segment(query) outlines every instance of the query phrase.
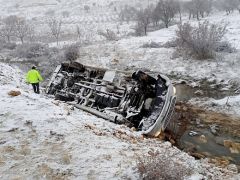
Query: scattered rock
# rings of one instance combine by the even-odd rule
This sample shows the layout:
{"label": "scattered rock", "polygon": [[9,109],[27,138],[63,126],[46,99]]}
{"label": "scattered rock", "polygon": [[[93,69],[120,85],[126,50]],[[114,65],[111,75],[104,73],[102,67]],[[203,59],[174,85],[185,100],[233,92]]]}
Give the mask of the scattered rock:
{"label": "scattered rock", "polygon": [[71,113],[70,114],[71,108],[72,107],[65,105],[64,108],[65,111],[67,116],[69,116]]}
{"label": "scattered rock", "polygon": [[204,124],[201,124],[197,125],[197,128],[204,128],[206,126]]}
{"label": "scattered rock", "polygon": [[217,124],[214,124],[209,126],[210,128],[210,130],[213,135],[217,135],[219,130],[219,126]]}
{"label": "scattered rock", "polygon": [[96,126],[91,124],[86,124],[83,126],[87,129],[93,130],[96,129]]}
{"label": "scattered rock", "polygon": [[174,139],[170,139],[170,143],[173,145],[177,144],[176,143],[176,141]]}
{"label": "scattered rock", "polygon": [[18,128],[13,128],[7,131],[8,132],[14,132],[18,130]]}
{"label": "scattered rock", "polygon": [[182,80],[178,83],[181,84],[186,84],[188,83],[184,80]]}
{"label": "scattered rock", "polygon": [[60,102],[55,100],[56,101],[52,101],[53,104],[57,106],[61,105],[60,104]]}
{"label": "scattered rock", "polygon": [[175,110],[180,111],[181,110],[181,106],[177,105],[175,106]]}
{"label": "scattered rock", "polygon": [[233,172],[237,173],[238,171],[238,170],[237,166],[233,164],[229,164],[227,167],[227,169]]}
{"label": "scattered rock", "polygon": [[228,166],[230,163],[230,162],[227,158],[221,157],[215,157],[217,158],[213,158],[208,161],[211,163],[213,163],[217,165],[217,166],[224,167]]}
{"label": "scattered rock", "polygon": [[97,129],[94,129],[93,132],[95,134],[98,136],[102,136],[106,135],[106,133],[101,131]]}
{"label": "scattered rock", "polygon": [[131,131],[137,131],[135,127],[133,127],[132,126]]}
{"label": "scattered rock", "polygon": [[193,152],[195,153],[192,152],[189,154],[197,159],[201,159],[205,158],[205,155],[199,153]]}
{"label": "scattered rock", "polygon": [[13,91],[8,92],[8,95],[14,97],[21,95],[21,92],[20,91],[16,91],[12,90]]}
{"label": "scattered rock", "polygon": [[8,141],[0,141],[0,145],[2,145],[6,143]]}
{"label": "scattered rock", "polygon": [[198,135],[198,133],[194,131],[190,131],[189,134],[188,132],[189,136],[193,136],[191,137],[196,136]]}
{"label": "scattered rock", "polygon": [[27,126],[32,126],[32,124],[33,122],[29,120],[27,120],[24,124]]}
{"label": "scattered rock", "polygon": [[160,136],[159,134],[158,138],[163,141],[164,139],[165,141],[166,137],[165,133],[160,133]]}
{"label": "scattered rock", "polygon": [[50,135],[56,137],[56,140],[59,141],[63,139],[64,137],[64,135],[63,134],[59,134],[53,131],[50,131]]}
{"label": "scattered rock", "polygon": [[103,155],[103,158],[109,161],[112,160],[112,156],[110,155]]}
{"label": "scattered rock", "polygon": [[194,94],[199,96],[203,96],[204,94],[205,93],[201,90],[197,90],[197,92],[196,90]]}
{"label": "scattered rock", "polygon": [[2,148],[2,152],[6,153],[10,153],[16,150],[15,147],[11,146],[6,146]]}
{"label": "scattered rock", "polygon": [[224,142],[223,138],[217,137],[216,136],[215,141],[218,145],[224,146]]}
{"label": "scattered rock", "polygon": [[188,109],[185,105],[183,108],[183,111],[187,111]]}
{"label": "scattered rock", "polygon": [[119,60],[118,60],[114,58],[115,59],[111,60],[111,63],[114,65],[119,64]]}
{"label": "scattered rock", "polygon": [[201,121],[200,119],[196,119],[196,124],[199,125],[200,125]]}
{"label": "scattered rock", "polygon": [[74,106],[70,106],[69,109],[73,111],[74,110]]}
{"label": "scattered rock", "polygon": [[202,143],[207,143],[207,139],[205,135],[201,135],[199,138],[199,141]]}
{"label": "scattered rock", "polygon": [[231,153],[235,154],[239,154],[240,152],[240,143],[237,143],[230,140],[224,140],[224,146],[230,150],[231,152]]}
{"label": "scattered rock", "polygon": [[218,104],[213,102],[211,102],[210,106],[213,107],[219,106],[218,105]]}
{"label": "scattered rock", "polygon": [[58,134],[56,132],[52,131],[50,131],[50,135],[53,135],[51,136]]}
{"label": "scattered rock", "polygon": [[73,157],[66,152],[64,154],[63,152],[62,159],[63,163],[66,164],[70,164],[71,163],[71,159]]}

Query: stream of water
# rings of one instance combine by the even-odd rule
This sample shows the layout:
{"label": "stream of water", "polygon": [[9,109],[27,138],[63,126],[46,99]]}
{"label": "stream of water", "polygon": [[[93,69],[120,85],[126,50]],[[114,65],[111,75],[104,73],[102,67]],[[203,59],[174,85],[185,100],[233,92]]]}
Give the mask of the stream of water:
{"label": "stream of water", "polygon": [[[238,122],[233,117],[214,112],[206,111],[203,109],[199,110],[191,109],[191,107],[186,110],[182,110],[187,107],[182,106],[182,109],[177,112],[175,118],[175,127],[174,132],[176,136],[177,146],[181,149],[187,152],[194,154],[198,154],[203,157],[214,158],[219,158],[228,161],[237,165],[240,171],[240,134],[240,117]],[[178,84],[175,85],[177,92],[177,97],[178,102],[182,102],[186,103],[190,100],[194,98],[202,98],[207,97],[209,98],[220,99],[230,95],[234,95],[234,90],[222,91],[208,87],[201,88],[201,87],[194,88],[185,84]],[[209,127],[214,126],[218,127],[216,129],[216,133]],[[226,146],[226,142],[230,142],[232,143],[230,147]],[[235,147],[236,144],[238,147]]]}

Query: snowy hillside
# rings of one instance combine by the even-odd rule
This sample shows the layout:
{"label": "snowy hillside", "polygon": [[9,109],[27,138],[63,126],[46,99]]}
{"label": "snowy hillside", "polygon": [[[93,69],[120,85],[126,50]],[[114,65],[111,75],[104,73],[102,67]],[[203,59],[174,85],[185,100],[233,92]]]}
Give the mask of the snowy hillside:
{"label": "snowy hillside", "polygon": [[[49,19],[55,17],[62,20],[63,24],[63,29],[65,34],[69,34],[76,33],[76,26],[82,27],[81,30],[85,33],[91,33],[88,31],[92,31],[90,36],[92,36],[96,39],[100,38],[96,36],[97,30],[107,29],[107,28],[116,30],[119,23],[119,13],[125,5],[133,5],[138,4],[139,7],[142,7],[149,2],[146,0],[143,1],[137,0],[132,1],[122,0],[107,1],[103,0],[70,0],[72,1],[64,0],[47,0],[39,1],[33,0],[16,1],[0,1],[1,4],[3,4],[0,8],[0,14],[3,18],[7,15],[16,15],[20,17],[25,17],[29,20],[34,24],[36,28],[36,32],[40,35],[47,34],[49,30],[46,24]],[[129,25],[125,25],[119,28],[121,32],[125,33],[129,31]],[[85,9],[86,5],[89,9],[87,12]],[[127,29],[124,27],[127,26]]]}
{"label": "snowy hillside", "polygon": [[[240,138],[239,133],[240,107],[240,13],[240,8],[227,12],[214,6],[211,12],[198,20],[195,16],[189,19],[193,10],[184,3],[179,6],[181,13],[177,10],[167,29],[162,19],[158,22],[154,22],[157,0],[5,0],[0,0],[0,136],[0,179],[6,180],[11,179],[128,179],[144,179],[144,170],[148,170],[153,176],[160,173],[164,179],[184,179],[188,180],[217,179],[236,180],[240,179]],[[44,87],[49,81],[50,75],[56,66],[64,61],[76,61],[82,64],[114,70],[121,70],[129,74],[134,71],[141,70],[152,75],[163,74],[170,78],[177,91],[177,102],[172,120],[173,124],[173,132],[162,134],[157,138],[146,137],[139,132],[124,125],[117,125],[80,110],[66,103],[55,100],[53,96],[44,94]],[[212,58],[200,59],[179,49],[184,45],[176,41],[176,32],[179,28],[180,23],[188,23],[191,29],[206,21],[219,25],[226,25],[226,31],[222,39],[217,41]],[[26,70],[35,65],[44,77],[44,81],[41,85],[41,95],[33,94],[31,85],[25,83]],[[148,24],[146,34],[142,34],[146,20]],[[151,15],[151,22],[143,18]],[[138,35],[139,25],[141,31]],[[127,12],[128,17],[123,16]],[[191,0],[180,0],[186,2]]]}
{"label": "snowy hillside", "polygon": [[[172,156],[168,160],[173,164],[181,164],[191,172],[191,178],[196,179],[208,178],[215,179],[235,179],[240,178],[234,165],[229,165],[223,169],[208,163],[208,159],[198,161],[174,147],[168,142],[163,142],[156,139],[146,139],[141,135],[124,126],[119,126],[78,110],[74,110],[71,106],[50,99],[43,95],[35,95],[29,91],[30,87],[24,87],[21,80],[22,75],[17,68],[10,67],[6,64],[0,63],[0,94],[1,98],[0,105],[1,109],[0,114],[0,179],[13,179],[17,178],[24,179],[42,179],[121,179],[123,178],[139,179],[139,175],[135,168],[138,156],[146,156],[150,149],[160,151],[160,158],[166,150]],[[14,97],[7,95],[10,90],[17,90],[21,92],[21,95]],[[21,88],[16,88],[16,85],[21,85]],[[9,70],[11,70],[11,76],[9,76]]]}

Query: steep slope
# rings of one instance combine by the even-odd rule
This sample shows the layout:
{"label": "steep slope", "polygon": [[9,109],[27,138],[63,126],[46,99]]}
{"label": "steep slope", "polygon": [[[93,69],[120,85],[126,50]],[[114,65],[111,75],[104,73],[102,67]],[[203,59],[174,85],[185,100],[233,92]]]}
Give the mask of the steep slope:
{"label": "steep slope", "polygon": [[[169,161],[173,164],[177,163],[191,170],[193,174],[192,178],[200,179],[203,177],[207,177],[211,179],[238,179],[235,165],[230,165],[223,169],[208,163],[208,159],[198,161],[174,147],[168,142],[163,142],[156,139],[146,139],[140,134],[131,130],[124,126],[118,126],[81,111],[75,110],[70,106],[53,100],[43,95],[36,95],[31,92],[30,87],[25,86],[21,77],[24,77],[19,70],[2,63],[0,63],[0,108],[0,179],[12,179],[16,178],[25,179],[39,178],[54,179],[58,178],[62,179],[66,178],[71,179],[120,179],[126,177],[133,179],[139,179],[139,175],[134,168],[136,166],[137,156],[146,156],[149,150],[159,151],[161,156],[167,153],[171,154]],[[16,97],[9,97],[8,92],[15,89],[21,91],[21,95]]]}

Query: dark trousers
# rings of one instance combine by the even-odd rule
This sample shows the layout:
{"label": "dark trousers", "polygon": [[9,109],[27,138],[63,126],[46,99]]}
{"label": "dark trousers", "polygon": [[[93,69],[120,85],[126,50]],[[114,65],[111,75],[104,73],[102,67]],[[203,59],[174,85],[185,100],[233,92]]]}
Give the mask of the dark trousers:
{"label": "dark trousers", "polygon": [[35,93],[40,94],[39,87],[39,83],[32,83],[33,89]]}

